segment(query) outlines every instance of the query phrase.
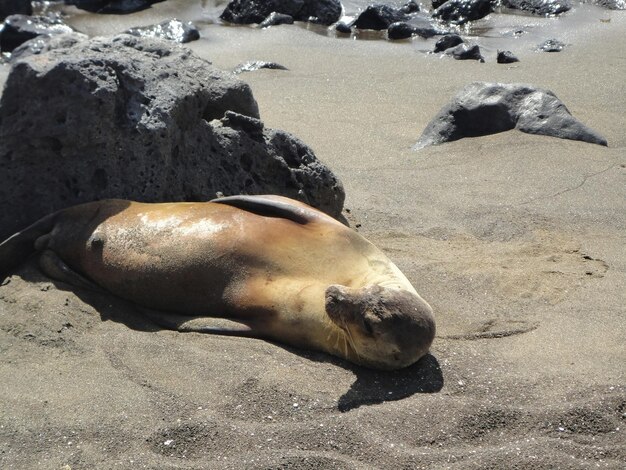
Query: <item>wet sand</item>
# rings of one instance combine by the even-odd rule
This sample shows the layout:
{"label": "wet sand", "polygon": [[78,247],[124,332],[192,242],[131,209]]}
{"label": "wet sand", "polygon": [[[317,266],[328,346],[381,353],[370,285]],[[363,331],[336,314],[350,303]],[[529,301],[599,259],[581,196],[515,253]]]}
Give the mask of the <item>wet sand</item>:
{"label": "wet sand", "polygon": [[[247,60],[271,60],[288,67],[290,71],[264,70],[240,75],[251,85],[266,126],[288,130],[303,140],[344,181],[348,221],[387,253],[434,309],[439,331],[429,357],[396,374],[363,370],[322,354],[304,352],[257,340],[158,331],[121,302],[55,285],[28,264],[0,288],[0,468],[138,468],[171,469],[224,468],[622,468],[626,463],[625,415],[626,311],[626,84],[626,15],[622,12],[592,10],[611,22],[591,21],[565,37],[570,46],[560,53],[534,53],[535,37],[520,41],[517,64],[464,62],[423,54],[435,41],[417,39],[399,44],[378,40],[338,39],[294,26],[258,30],[203,25],[201,40],[189,46],[225,70]],[[512,131],[414,151],[410,149],[432,116],[464,85],[474,80],[529,83],[552,90],[578,119],[606,136],[609,148]],[[486,52],[495,54],[496,40]]]}

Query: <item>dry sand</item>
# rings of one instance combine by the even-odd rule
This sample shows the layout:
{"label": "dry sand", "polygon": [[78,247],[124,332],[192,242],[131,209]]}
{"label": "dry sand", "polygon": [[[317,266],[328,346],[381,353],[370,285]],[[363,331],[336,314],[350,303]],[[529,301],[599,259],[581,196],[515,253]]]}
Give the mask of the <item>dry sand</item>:
{"label": "dry sand", "polygon": [[[241,75],[252,87],[266,125],[290,131],[311,146],[345,183],[349,221],[390,256],[434,308],[439,330],[430,356],[406,370],[388,374],[367,371],[321,354],[299,351],[256,340],[159,331],[120,302],[53,284],[28,264],[0,288],[0,468],[32,469],[151,468],[156,469],[241,468],[624,468],[626,461],[625,416],[626,308],[626,14],[593,10],[609,23],[593,19],[566,39],[572,44],[559,54],[532,53],[530,40],[518,43],[519,64],[460,62],[421,54],[433,44],[419,39],[404,44],[332,38],[293,25],[266,30],[204,26],[202,40],[190,46],[223,69],[250,59],[275,60],[291,70],[267,70]],[[409,150],[431,117],[464,85],[475,80],[530,83],[553,90],[575,116],[607,137],[609,147],[512,132],[460,141],[415,152]]]}

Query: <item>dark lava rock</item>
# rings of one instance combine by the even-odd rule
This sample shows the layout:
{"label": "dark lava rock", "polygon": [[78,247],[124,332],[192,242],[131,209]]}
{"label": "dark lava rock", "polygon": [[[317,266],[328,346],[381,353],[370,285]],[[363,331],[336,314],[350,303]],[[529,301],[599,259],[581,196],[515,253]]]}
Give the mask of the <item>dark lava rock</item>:
{"label": "dark lava rock", "polygon": [[463,43],[465,41],[457,34],[447,34],[439,39],[435,44],[434,52],[440,52]]}
{"label": "dark lava rock", "polygon": [[385,30],[393,23],[405,21],[409,19],[410,17],[400,10],[387,5],[377,4],[369,6],[359,15],[354,23],[354,26],[359,29],[380,30]]}
{"label": "dark lava rock", "polygon": [[415,32],[415,28],[407,23],[403,22],[397,22],[390,25],[387,30],[388,38],[393,40],[406,39],[411,37]]}
{"label": "dark lava rock", "polygon": [[596,0],[592,3],[594,3],[605,8],[615,10],[626,10],[626,0]]}
{"label": "dark lava rock", "polygon": [[477,45],[470,46],[465,43],[462,43],[453,48],[447,49],[445,53],[452,56],[455,60],[477,60],[484,63],[484,59],[481,54],[479,46]]}
{"label": "dark lava rock", "polygon": [[329,25],[335,23],[341,17],[341,5],[339,0],[266,0],[262,1],[254,0],[231,0],[220,16],[222,20],[232,23],[243,24],[261,23],[273,12],[279,13],[291,16],[297,21],[312,21],[318,23]]}
{"label": "dark lava rock", "polygon": [[248,85],[193,54],[189,49],[168,41],[122,35],[112,38],[97,38],[16,61],[10,71],[0,103],[0,201],[11,201],[0,213],[0,240],[46,214],[71,205],[104,198],[124,198],[141,201],[201,201],[214,198],[219,191],[225,195],[271,193],[280,194],[306,202],[334,216],[340,216],[344,195],[341,184],[304,143],[286,132],[264,128],[259,118],[258,107]]}
{"label": "dark lava rock", "polygon": [[249,72],[264,69],[284,70],[288,70],[287,68],[279,64],[274,62],[256,61],[249,61],[238,65],[234,70],[233,68],[233,74],[239,74],[245,72]]}
{"label": "dark lava rock", "polygon": [[447,0],[432,0],[431,3],[433,9],[436,9],[445,3],[446,3]]}
{"label": "dark lava rock", "polygon": [[176,19],[167,20],[155,25],[132,28],[125,32],[135,36],[164,39],[174,41],[180,43],[185,43],[200,39],[200,35],[198,30],[192,22],[182,22]]}
{"label": "dark lava rock", "polygon": [[498,51],[497,54],[497,63],[504,64],[512,63],[517,62],[520,60],[509,51]]}
{"label": "dark lava rock", "polygon": [[65,0],[65,4],[73,5],[80,9],[81,9],[95,13],[112,14],[125,14],[140,11],[148,8],[154,3],[160,2],[165,0]]}
{"label": "dark lava rock", "polygon": [[78,8],[95,13],[106,14],[127,14],[136,12],[150,8],[152,4],[161,2],[165,0],[65,0],[65,3],[74,5]]}
{"label": "dark lava rock", "polygon": [[0,20],[4,20],[8,16],[16,14],[27,15],[32,15],[33,12],[31,2],[30,0],[0,0]]}
{"label": "dark lava rock", "polygon": [[337,32],[346,34],[350,34],[352,31],[351,25],[341,22],[340,22],[336,24],[335,28]]}
{"label": "dark lava rock", "polygon": [[558,40],[554,39],[549,39],[537,46],[539,51],[548,52],[559,52],[563,50],[566,45],[562,42]]}
{"label": "dark lava rock", "polygon": [[523,132],[557,137],[594,143],[607,146],[606,139],[571,116],[565,105],[550,91],[523,84],[509,84],[476,82],[468,85],[459,92],[450,104],[444,107],[426,127],[414,148],[417,149],[469,137],[482,136],[510,130],[515,128]]}
{"label": "dark lava rock", "polygon": [[5,19],[3,28],[0,32],[0,49],[4,52],[10,52],[23,43],[38,36],[45,35],[65,34],[75,32],[71,27],[63,23],[61,19],[56,17],[17,15],[11,15]]}
{"label": "dark lava rock", "polygon": [[262,28],[284,24],[294,24],[294,19],[292,16],[275,12],[273,12],[265,18],[259,25]]}
{"label": "dark lava rock", "polygon": [[508,8],[529,12],[538,15],[546,16],[551,15],[557,15],[565,12],[571,10],[571,4],[569,0],[502,0],[502,5]]}
{"label": "dark lava rock", "polygon": [[399,9],[402,13],[409,14],[415,13],[420,11],[420,9],[418,3],[412,0],[410,1],[409,1]]}
{"label": "dark lava rock", "polygon": [[452,24],[462,25],[470,21],[474,21],[483,18],[492,12],[493,8],[493,4],[491,0],[448,0],[434,11],[432,15],[433,17]]}

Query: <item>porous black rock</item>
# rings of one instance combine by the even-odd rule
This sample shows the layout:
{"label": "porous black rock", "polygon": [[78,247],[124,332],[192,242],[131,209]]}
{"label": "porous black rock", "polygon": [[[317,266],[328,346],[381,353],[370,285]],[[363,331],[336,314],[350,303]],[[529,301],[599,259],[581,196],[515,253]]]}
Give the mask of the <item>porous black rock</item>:
{"label": "porous black rock", "polygon": [[508,8],[529,12],[533,14],[544,16],[557,15],[568,11],[572,8],[570,0],[502,0],[502,5]]}
{"label": "porous black rock", "polygon": [[407,23],[403,22],[392,23],[388,28],[387,31],[388,38],[393,40],[397,40],[410,38],[414,34],[416,34],[415,28]]}
{"label": "porous black rock", "polygon": [[16,14],[27,15],[32,15],[33,11],[31,1],[29,0],[0,0],[0,20],[4,20],[8,16]]}
{"label": "porous black rock", "polygon": [[261,23],[273,12],[284,14],[291,16],[297,21],[312,21],[318,23],[329,25],[335,23],[341,17],[341,5],[339,0],[266,0],[262,1],[254,0],[231,0],[222,13],[220,18],[225,21],[237,24],[244,24]]}
{"label": "porous black rock", "polygon": [[475,82],[463,88],[454,98],[451,103],[447,105],[432,119],[423,132],[414,148],[418,149],[468,137],[475,137],[493,134],[513,129],[517,129],[523,132],[588,142],[607,146],[606,139],[574,118],[563,103],[550,91],[525,84],[511,84]]}
{"label": "porous black rock", "polygon": [[559,52],[563,50],[566,45],[562,42],[556,39],[548,39],[542,43],[537,46],[537,50],[544,52]]}
{"label": "porous black rock", "polygon": [[465,43],[462,43],[454,47],[448,49],[444,52],[452,57],[457,60],[477,60],[484,63],[484,59],[481,54],[480,49],[478,45],[469,45]]}
{"label": "porous black rock", "polygon": [[464,40],[457,34],[447,34],[443,36],[435,43],[435,47],[433,52],[440,52],[456,46],[464,42]]}
{"label": "porous black rock", "polygon": [[436,9],[445,3],[446,3],[447,0],[432,0],[431,3],[433,9]]}
{"label": "porous black rock", "polygon": [[152,4],[160,2],[165,0],[65,0],[65,4],[73,5],[80,9],[81,9],[95,13],[110,14],[127,14],[143,10],[149,8]]}
{"label": "porous black rock", "polygon": [[248,85],[193,54],[190,50],[173,42],[125,35],[112,38],[98,38],[77,42],[66,48],[58,46],[38,56],[29,56],[15,62],[8,76],[0,104],[0,201],[12,201],[0,214],[0,240],[46,214],[71,205],[104,198],[123,198],[141,201],[195,201],[212,199],[219,191],[225,195],[270,193],[280,194],[306,202],[334,216],[340,216],[344,195],[341,184],[304,143],[286,132],[265,128],[259,118],[258,107]]}
{"label": "porous black rock", "polygon": [[286,67],[274,62],[258,61],[249,61],[240,64],[233,69],[233,74],[239,74],[245,72],[250,72],[262,69],[284,70],[288,70]]}
{"label": "porous black rock", "polygon": [[258,26],[262,28],[266,28],[271,26],[275,26],[283,24],[294,24],[294,18],[290,15],[274,12],[273,12],[265,18]]}
{"label": "porous black rock", "polygon": [[347,34],[351,34],[352,30],[351,24],[349,24],[342,22],[338,22],[335,26],[335,30],[340,33]]}
{"label": "porous black rock", "polygon": [[11,63],[31,55],[36,55],[44,53],[57,48],[68,48],[79,42],[86,40],[88,37],[82,33],[74,32],[72,33],[55,35],[51,36],[45,35],[39,36],[24,43],[19,46],[12,51],[10,59]]}
{"label": "porous black rock", "polygon": [[367,7],[364,11],[360,13],[353,25],[358,29],[377,30],[385,30],[393,23],[406,21],[411,17],[400,10],[384,4],[375,4]]}
{"label": "porous black rock", "polygon": [[448,0],[434,11],[432,15],[433,17],[452,24],[460,25],[483,18],[493,11],[493,5],[492,0]]}
{"label": "porous black rock", "polygon": [[497,63],[504,64],[512,63],[520,61],[519,60],[519,59],[509,51],[498,51],[497,54]]}
{"label": "porous black rock", "polygon": [[75,32],[72,28],[64,23],[60,18],[53,16],[41,16],[11,15],[5,19],[3,27],[0,31],[0,49],[4,52],[10,52],[25,42],[39,36],[45,35],[49,36],[59,34],[65,34]]}
{"label": "porous black rock", "polygon": [[191,22],[182,22],[176,19],[166,20],[158,24],[142,27],[137,27],[127,30],[126,33],[136,36],[154,38],[164,39],[180,43],[185,43],[200,39],[200,35],[196,26]]}
{"label": "porous black rock", "polygon": [[415,13],[420,11],[419,5],[416,1],[412,0],[410,0],[399,9],[402,13],[409,14]]}

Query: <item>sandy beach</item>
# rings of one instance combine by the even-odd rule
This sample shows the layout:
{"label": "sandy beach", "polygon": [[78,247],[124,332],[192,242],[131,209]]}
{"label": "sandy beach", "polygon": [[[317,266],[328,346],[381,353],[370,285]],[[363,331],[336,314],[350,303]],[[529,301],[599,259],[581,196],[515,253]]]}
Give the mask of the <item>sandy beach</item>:
{"label": "sandy beach", "polygon": [[[584,5],[569,13],[573,20],[513,15],[486,24],[498,31],[547,21],[528,35],[514,40],[489,31],[475,40],[484,47],[486,62],[460,61],[430,53],[435,40],[416,39],[395,43],[380,39],[337,38],[315,26],[287,25],[262,30],[246,27],[225,27],[199,21],[201,39],[187,46],[226,71],[247,60],[275,61],[289,70],[260,70],[239,76],[251,86],[265,126],[285,130],[305,141],[342,181],[346,190],[345,216],[352,226],[382,249],[399,267],[434,311],[438,332],[429,356],[407,369],[391,373],[369,371],[330,357],[258,340],[165,331],[154,326],[121,301],[53,284],[30,261],[0,288],[0,467],[4,469],[280,469],[350,469],[623,468],[626,464],[626,122],[626,14]],[[426,124],[463,86],[474,81],[529,83],[555,92],[576,118],[607,137],[608,147],[512,131],[411,151]],[[172,14],[179,2],[164,2],[143,13],[109,18],[106,25],[93,15],[75,16],[73,26],[91,35],[113,33]],[[561,53],[537,53],[533,46],[557,34],[568,45]],[[504,66],[495,62],[496,48],[513,49],[521,62]],[[204,13],[195,5],[175,12],[178,18],[198,20]]]}

